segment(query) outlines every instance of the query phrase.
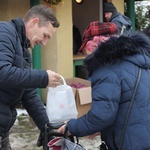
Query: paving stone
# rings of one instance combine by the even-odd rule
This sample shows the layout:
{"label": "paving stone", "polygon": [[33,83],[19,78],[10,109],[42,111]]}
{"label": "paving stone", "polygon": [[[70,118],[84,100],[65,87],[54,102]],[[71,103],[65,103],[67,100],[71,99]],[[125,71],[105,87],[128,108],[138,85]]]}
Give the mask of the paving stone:
{"label": "paving stone", "polygon": [[[20,149],[29,150],[42,150],[42,147],[40,147],[40,148],[36,146],[36,143],[39,135],[39,131],[30,117],[26,114],[19,114],[18,118],[15,123],[10,132],[10,141],[12,148],[12,150],[22,150]],[[88,139],[88,137],[80,137],[79,139],[79,143],[87,150],[99,150],[99,146],[101,141],[100,140],[100,136],[98,136],[93,139],[93,140]]]}

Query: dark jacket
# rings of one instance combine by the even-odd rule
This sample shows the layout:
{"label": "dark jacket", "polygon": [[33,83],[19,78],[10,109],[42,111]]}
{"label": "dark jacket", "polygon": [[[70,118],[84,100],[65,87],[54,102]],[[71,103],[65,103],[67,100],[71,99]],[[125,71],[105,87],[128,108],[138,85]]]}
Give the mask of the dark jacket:
{"label": "dark jacket", "polygon": [[137,90],[133,105],[126,129],[122,150],[139,150],[150,149],[150,83],[150,46],[149,39],[143,34],[139,33],[135,33],[128,37],[123,36],[117,37],[112,37],[107,41],[99,46],[97,50],[85,59],[85,65],[91,77],[92,89],[92,103],[91,108],[87,114],[78,119],[71,120],[67,123],[69,131],[74,135],[80,136],[84,136],[92,134],[99,131],[107,144],[110,150],[115,150],[119,146],[124,124],[125,119],[131,98],[134,87],[137,79],[139,68],[142,68],[142,74],[138,89]]}
{"label": "dark jacket", "polygon": [[9,22],[0,22],[0,135],[4,135],[11,128],[15,121],[17,113],[15,108],[21,99],[23,105],[29,114],[33,119],[40,130],[43,130],[46,123],[48,123],[48,118],[42,101],[35,88],[45,88],[48,84],[48,77],[47,72],[43,70],[31,69],[31,58],[29,50],[27,49],[29,45],[29,41],[25,35],[25,27],[23,22],[21,18],[16,19]]}
{"label": "dark jacket", "polygon": [[122,13],[116,12],[114,13],[113,13],[111,18],[110,18],[109,22],[114,22],[118,27],[119,33],[121,34],[130,35],[132,32],[132,24],[130,19],[126,16],[121,14]]}

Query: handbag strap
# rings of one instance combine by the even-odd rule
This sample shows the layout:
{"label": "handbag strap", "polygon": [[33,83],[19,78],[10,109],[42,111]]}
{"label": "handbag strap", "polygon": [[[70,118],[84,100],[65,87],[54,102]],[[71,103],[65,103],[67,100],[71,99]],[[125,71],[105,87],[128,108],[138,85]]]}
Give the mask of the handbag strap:
{"label": "handbag strap", "polygon": [[[64,134],[64,138],[68,139],[68,138],[73,142],[75,142],[74,137],[73,135],[72,137],[72,135],[68,137],[67,134],[68,128],[67,124],[65,127]],[[76,139],[76,144],[79,144],[80,146],[79,142],[79,138],[76,136],[75,135]]]}
{"label": "handbag strap", "polygon": [[123,144],[123,140],[124,138],[125,132],[127,125],[130,113],[131,113],[131,108],[132,110],[133,103],[136,93],[140,80],[141,76],[141,68],[139,68],[138,77],[135,85],[131,99],[127,113],[124,125],[122,134],[119,147],[119,150],[121,150]]}

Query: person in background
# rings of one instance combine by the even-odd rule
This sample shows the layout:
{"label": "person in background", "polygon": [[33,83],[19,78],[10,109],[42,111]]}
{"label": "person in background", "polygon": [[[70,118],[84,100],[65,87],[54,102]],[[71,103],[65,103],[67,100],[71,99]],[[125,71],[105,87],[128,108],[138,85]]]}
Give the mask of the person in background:
{"label": "person in background", "polygon": [[[135,32],[128,36],[123,35],[119,36],[113,36],[104,42],[100,44],[97,48],[92,54],[88,55],[84,61],[85,66],[88,71],[88,75],[91,76],[92,100],[91,107],[87,114],[84,115],[77,119],[73,119],[69,120],[66,124],[62,126],[57,130],[60,133],[64,133],[65,128],[68,128],[68,135],[72,134],[72,135],[80,137],[90,135],[100,132],[102,138],[105,142],[109,150],[143,150],[150,149],[150,82],[150,44],[149,39],[144,33],[140,32]],[[132,108],[130,104],[133,93],[140,69],[141,69],[141,76],[137,90],[135,94],[134,100],[132,106]],[[124,131],[125,121],[127,116],[128,110],[131,108],[131,112],[128,119],[126,127]],[[122,142],[122,138],[120,137],[124,137]]]}
{"label": "person in background", "polygon": [[52,10],[48,7],[44,5],[39,5],[33,7],[27,12],[23,18],[19,18],[13,19],[9,22],[0,22],[0,84],[0,150],[12,150],[9,141],[9,131],[13,125],[16,119],[17,115],[16,106],[21,102],[23,106],[27,111],[41,132],[40,137],[38,142],[38,146],[42,145],[45,126],[49,121],[43,102],[37,92],[37,88],[45,88],[48,86],[54,87],[63,83],[58,73],[56,73],[50,70],[31,69],[31,56],[28,48],[32,48],[36,45],[40,44],[42,45],[46,45],[47,41],[51,38],[56,31],[56,28],[59,27],[59,23]]}
{"label": "person in background", "polygon": [[129,35],[133,32],[132,29],[132,24],[130,19],[126,16],[121,14],[122,13],[117,12],[117,10],[113,3],[110,2],[104,3],[104,9],[103,7],[104,15],[104,16],[107,22],[114,22],[118,27],[120,36],[122,34]]}
{"label": "person in background", "polygon": [[96,21],[92,21],[94,22],[91,22],[85,30],[83,34],[83,37],[82,44],[78,52],[78,54],[83,54],[88,55],[90,54],[97,48],[98,44],[99,44],[107,40],[111,36],[115,36],[117,35],[118,37],[118,29],[115,23],[107,22],[101,23],[103,22]]}

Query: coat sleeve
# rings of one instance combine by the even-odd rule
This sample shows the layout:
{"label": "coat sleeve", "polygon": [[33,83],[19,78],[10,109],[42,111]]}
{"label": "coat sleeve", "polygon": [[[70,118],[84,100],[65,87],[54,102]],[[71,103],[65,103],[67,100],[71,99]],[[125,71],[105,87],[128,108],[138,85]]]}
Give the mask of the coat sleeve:
{"label": "coat sleeve", "polygon": [[44,104],[40,97],[37,93],[37,90],[35,89],[30,89],[26,90],[23,96],[22,101],[24,107],[27,111],[28,113],[35,123],[40,130],[43,131],[45,127],[45,123],[46,125],[49,121],[46,111]]}
{"label": "coat sleeve", "polygon": [[96,132],[100,132],[101,131],[112,124],[114,121],[115,120],[118,109],[118,104],[120,100],[121,91],[120,88],[120,82],[117,76],[113,73],[108,71],[104,73],[101,70],[101,73],[94,73],[96,74],[92,76],[92,80],[94,77],[94,80],[92,82],[92,103],[91,108],[88,113],[81,117],[77,119],[73,119],[68,122],[67,124],[68,128],[72,135],[80,136],[84,136],[92,134]]}

